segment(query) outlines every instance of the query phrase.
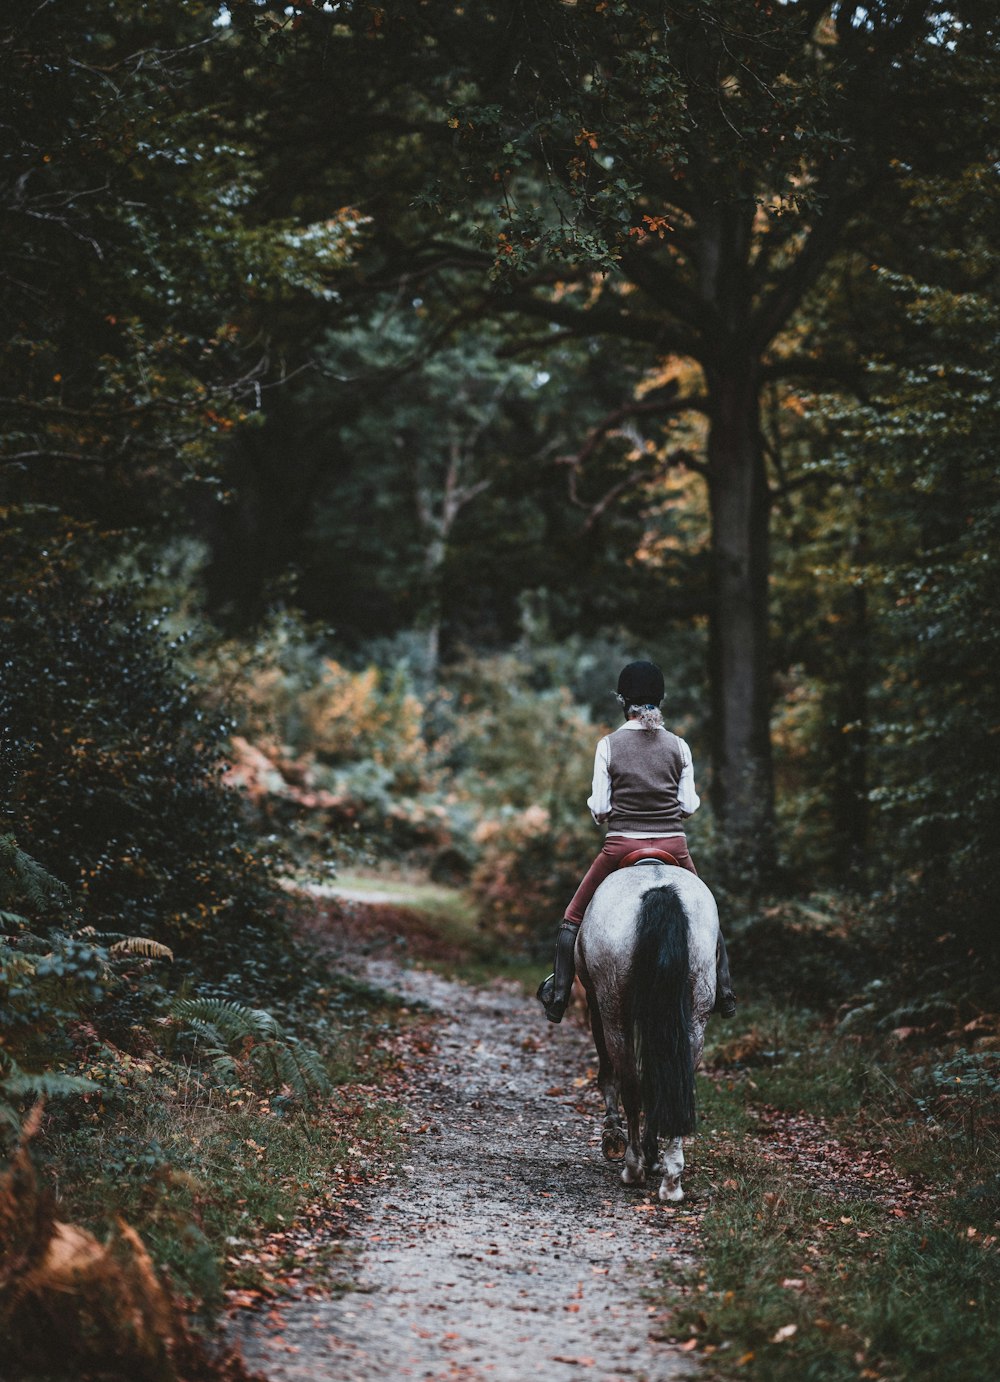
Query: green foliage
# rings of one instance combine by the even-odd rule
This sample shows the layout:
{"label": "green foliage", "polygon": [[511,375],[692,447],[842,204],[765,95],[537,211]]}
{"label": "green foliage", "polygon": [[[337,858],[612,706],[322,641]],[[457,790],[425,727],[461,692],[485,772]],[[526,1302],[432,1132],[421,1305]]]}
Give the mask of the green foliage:
{"label": "green foliage", "polygon": [[[327,1234],[336,1215],[345,1177],[357,1174],[359,1159],[386,1161],[393,1156],[395,1111],[371,1093],[370,1051],[385,1013],[381,995],[327,985],[330,1024],[324,1049],[337,1062],[339,1082],[365,1080],[369,1089],[361,1100],[349,1086],[305,1109],[299,1100],[261,1094],[262,1079],[254,1075],[253,1086],[220,1083],[198,1063],[128,1055],[109,1047],[91,1050],[83,1067],[101,1093],[89,1095],[78,1118],[51,1120],[35,1153],[40,1168],[58,1177],[62,1215],[103,1235],[121,1215],[138,1230],[160,1268],[167,1268],[173,1287],[194,1306],[211,1312],[221,1307],[225,1288],[235,1285],[277,1290],[290,1262],[256,1252],[263,1236],[315,1218]],[[310,994],[310,1016],[318,1020],[321,1000]],[[313,1263],[321,1272],[323,1253]]]}
{"label": "green foliage", "polygon": [[217,24],[218,8],[198,0],[169,5],[109,6],[100,0],[60,1],[45,10],[11,9],[0,24],[0,68],[5,105],[6,169],[0,203],[2,257],[3,479],[8,501],[18,506],[57,503],[78,522],[155,523],[178,489],[214,475],[220,439],[260,406],[261,388],[271,382],[271,356],[260,335],[260,310],[327,302],[359,226],[351,211],[330,210],[315,224],[298,217],[271,218],[260,210],[261,180],[252,147],[257,108],[241,109],[234,91],[236,46]]}
{"label": "green foliage", "polygon": [[96,591],[71,570],[40,573],[31,588],[8,587],[0,611],[3,646],[3,683],[0,700],[9,736],[2,748],[2,766],[7,783],[6,808],[14,817],[23,847],[75,891],[80,923],[108,932],[150,936],[186,954],[199,947],[234,955],[266,937],[271,894],[266,865],[254,856],[237,801],[220,783],[226,726],[197,707],[192,686],[174,672],[172,651],[157,632],[156,621],[136,611],[128,590]]}
{"label": "green foliage", "polygon": [[[61,1051],[44,1048],[58,1034],[65,1019],[102,994],[107,975],[104,953],[94,939],[75,940],[57,926],[49,941],[33,934],[22,910],[36,917],[61,913],[69,901],[69,889],[18,846],[13,834],[0,836],[0,902],[19,911],[0,910],[0,1120],[2,1141],[15,1137],[21,1125],[21,1110],[28,1095],[62,1096],[94,1090],[93,1082],[54,1067],[54,1057],[68,1054],[64,1043]],[[33,1062],[49,1064],[49,1069],[24,1070],[13,1052],[26,1050]]]}
{"label": "green foliage", "polygon": [[[9,1052],[0,1048],[0,1146],[13,1146],[22,1125],[22,1109],[29,1095],[32,1099],[42,1096],[48,1098],[92,1093],[99,1087],[87,1078],[57,1070],[25,1072]],[[0,991],[5,987],[5,976],[0,970]]]}
{"label": "green foliage", "polygon": [[[997,1109],[991,1053],[977,1054],[948,1046],[934,1050],[935,1064],[919,1064],[897,1041],[875,1049],[837,1038],[780,1006],[747,1010],[749,1026],[710,1037],[707,1056],[714,1073],[701,1084],[702,1120],[688,1175],[709,1188],[707,1208],[698,1218],[702,1262],[678,1291],[674,1266],[666,1290],[676,1328],[689,1333],[722,1375],[778,1382],[802,1378],[851,1379],[862,1373],[933,1382],[939,1377],[961,1382],[977,1377],[998,1346],[997,1321],[987,1305],[1000,1284],[996,1234]],[[969,1136],[967,1120],[950,1108],[957,1072],[983,1073],[975,1135]],[[771,1124],[775,1106],[798,1115],[786,1128]]]}
{"label": "green foliage", "polygon": [[[34,914],[43,914],[53,906],[65,907],[70,899],[69,889],[34,859],[20,849],[13,834],[0,835],[0,904],[6,907],[15,901]],[[4,914],[11,921],[21,920],[16,915]]]}
{"label": "green foliage", "polygon": [[[873,273],[871,245],[850,278],[856,298],[854,320],[825,320],[820,302],[811,329],[848,332],[862,356],[858,398],[824,396],[799,399],[812,437],[808,467],[822,501],[813,517],[796,507],[799,546],[783,558],[780,597],[798,675],[801,726],[795,729],[805,823],[840,866],[889,887],[886,906],[900,918],[899,945],[921,953],[951,933],[957,965],[970,943],[975,951],[974,971],[989,971],[996,935],[988,920],[998,881],[991,825],[1000,810],[993,756],[999,702],[993,668],[1000,656],[995,621],[989,617],[1000,590],[996,535],[1000,528],[1000,497],[995,462],[999,408],[995,365],[1000,319],[995,290],[996,213],[994,180],[981,165],[971,165],[959,177],[910,178],[906,191],[920,209],[908,237],[876,238],[878,269]],[[812,522],[817,526],[811,542],[800,541]],[[964,249],[953,249],[959,220]]]}
{"label": "green foliage", "polygon": [[[1000,306],[981,295],[928,289],[909,281],[894,286],[904,294],[923,358],[879,388],[882,403],[877,420],[870,417],[862,443],[871,459],[880,500],[892,506],[896,540],[870,573],[883,603],[887,673],[874,691],[874,756],[882,772],[873,797],[903,867],[920,880],[916,905],[932,924],[959,931],[990,955],[997,937],[986,919],[1000,882],[992,823],[1000,813],[1000,784],[992,767],[999,702],[993,670],[1000,655],[1000,633],[989,615],[1000,595],[1000,572],[996,536],[1000,528],[1000,493],[995,462],[1000,404],[994,368],[1000,336]],[[892,470],[883,456],[891,434]]]}
{"label": "green foliage", "polygon": [[194,1039],[193,1052],[208,1061],[214,1077],[226,1084],[243,1084],[254,1080],[275,1093],[285,1090],[302,1101],[329,1091],[330,1082],[318,1053],[284,1031],[271,1012],[216,998],[180,999],[172,1005],[171,1014],[180,1022],[182,1032],[189,1032]]}

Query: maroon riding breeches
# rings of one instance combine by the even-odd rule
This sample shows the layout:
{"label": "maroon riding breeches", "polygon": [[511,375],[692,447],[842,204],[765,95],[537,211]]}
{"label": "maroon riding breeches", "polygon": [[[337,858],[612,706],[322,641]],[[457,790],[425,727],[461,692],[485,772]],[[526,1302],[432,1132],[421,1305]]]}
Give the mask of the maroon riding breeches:
{"label": "maroon riding breeches", "polygon": [[679,866],[697,875],[697,871],[687,848],[685,835],[673,835],[664,837],[635,839],[623,836],[608,837],[573,897],[564,914],[564,919],[576,925],[580,924],[589,903],[601,882],[614,871],[623,857],[641,848],[653,848],[665,850],[674,856]]}

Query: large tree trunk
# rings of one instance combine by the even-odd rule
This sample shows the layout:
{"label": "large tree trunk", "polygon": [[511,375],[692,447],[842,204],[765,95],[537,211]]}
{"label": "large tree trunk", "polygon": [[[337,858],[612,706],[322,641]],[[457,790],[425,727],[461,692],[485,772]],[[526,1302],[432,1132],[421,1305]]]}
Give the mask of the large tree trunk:
{"label": "large tree trunk", "polygon": [[734,874],[753,884],[767,874],[774,862],[773,784],[770,739],[770,670],[768,644],[769,497],[759,417],[759,385],[752,368],[706,371],[710,403],[708,474],[713,543],[710,666],[712,717],[712,803],[723,829]]}

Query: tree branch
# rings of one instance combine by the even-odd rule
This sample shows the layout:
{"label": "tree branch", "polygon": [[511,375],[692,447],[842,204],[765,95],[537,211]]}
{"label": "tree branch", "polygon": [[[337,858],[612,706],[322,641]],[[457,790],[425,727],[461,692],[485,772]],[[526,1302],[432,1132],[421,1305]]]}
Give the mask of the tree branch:
{"label": "tree branch", "polygon": [[535,316],[568,328],[578,337],[606,334],[654,345],[663,354],[671,353],[699,359],[699,345],[693,334],[656,318],[643,317],[624,308],[619,311],[605,307],[578,308],[565,303],[531,296],[523,297],[513,295],[508,299],[497,300],[496,309],[502,312],[521,312],[528,316]]}
{"label": "tree branch", "polygon": [[[557,464],[569,467],[568,488],[570,503],[588,512],[584,530],[590,531],[607,509],[623,494],[652,479],[664,475],[676,465],[685,464],[704,473],[704,469],[684,451],[673,452],[649,475],[642,474],[638,467],[633,467],[629,474],[610,488],[596,503],[589,503],[578,496],[577,481],[580,473],[603,439],[620,430],[625,422],[637,416],[675,414],[692,409],[706,411],[707,400],[689,396],[677,397],[675,384],[672,389],[660,391],[659,397],[634,400],[608,413],[592,430],[577,454],[555,458]],[[639,438],[629,437],[635,445]]]}
{"label": "tree branch", "polygon": [[[799,253],[787,268],[777,276],[774,285],[751,314],[749,335],[751,351],[761,354],[783,327],[823,269],[837,245],[844,226],[863,204],[871,189],[870,183],[849,192],[844,191],[816,221]],[[842,183],[847,179],[847,167],[841,164],[837,180]]]}
{"label": "tree branch", "polygon": [[764,382],[799,379],[837,383],[849,389],[861,399],[867,399],[867,392],[864,388],[865,368],[858,359],[793,356],[768,360],[761,368],[760,377]]}

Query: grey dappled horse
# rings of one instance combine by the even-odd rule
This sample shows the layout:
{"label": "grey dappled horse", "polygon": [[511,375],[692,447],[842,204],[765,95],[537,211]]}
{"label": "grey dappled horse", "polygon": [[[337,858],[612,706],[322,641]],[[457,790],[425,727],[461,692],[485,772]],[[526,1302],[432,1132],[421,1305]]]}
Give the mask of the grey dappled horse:
{"label": "grey dappled horse", "polygon": [[[592,1029],[599,1061],[598,1083],[605,1102],[603,1149],[608,1160],[625,1159],[621,1175],[626,1186],[642,1184],[647,1173],[662,1172],[659,1199],[676,1202],[684,1198],[680,1180],[684,1163],[682,1137],[693,1132],[695,1120],[694,1072],[701,1058],[705,1025],[715,1000],[718,912],[712,893],[700,878],[682,868],[646,861],[615,872],[600,885],[587,910],[576,945],[576,967],[588,997]],[[625,1128],[619,1113],[619,1097],[624,1105]],[[640,1141],[640,1114],[646,1122]]]}

